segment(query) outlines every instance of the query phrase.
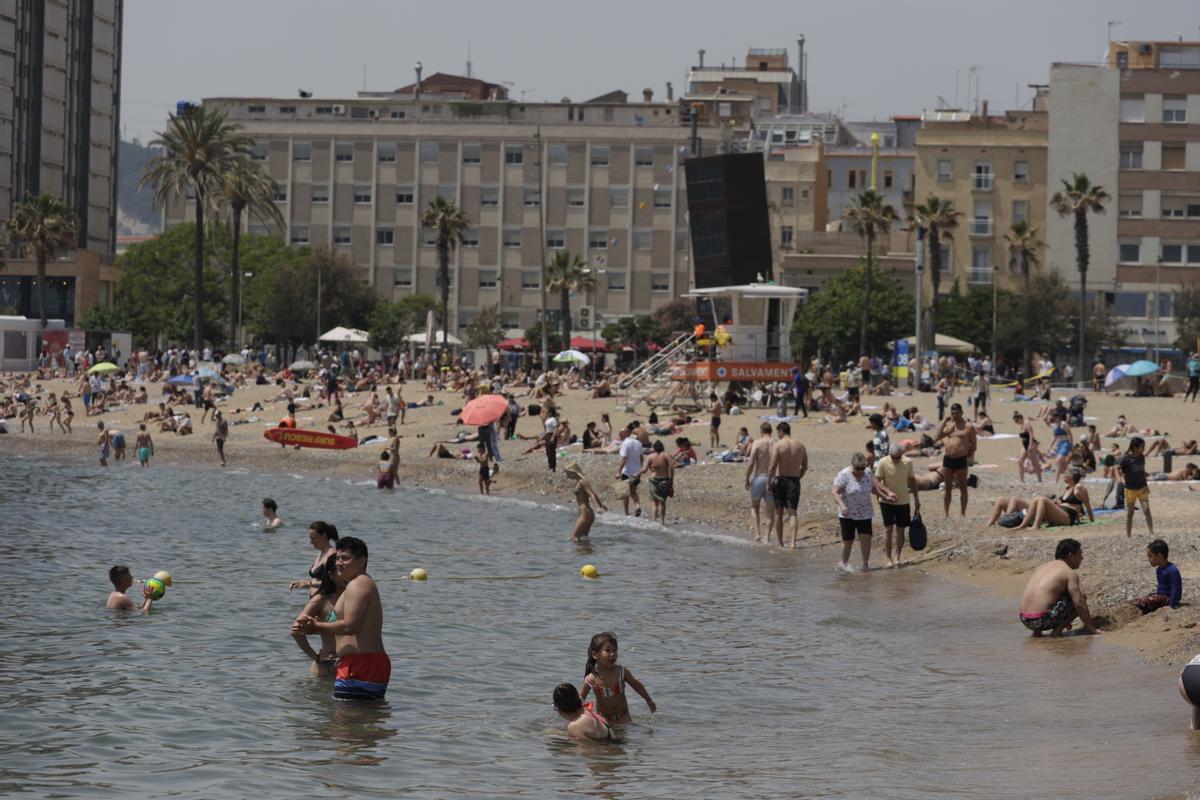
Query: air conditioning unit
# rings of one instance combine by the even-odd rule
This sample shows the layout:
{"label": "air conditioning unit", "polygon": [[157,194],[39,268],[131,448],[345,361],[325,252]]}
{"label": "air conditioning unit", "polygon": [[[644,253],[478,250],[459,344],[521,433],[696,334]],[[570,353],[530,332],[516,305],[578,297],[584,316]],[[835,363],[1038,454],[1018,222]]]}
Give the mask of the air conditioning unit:
{"label": "air conditioning unit", "polygon": [[335,115],[344,115],[346,111],[345,105],[336,104],[332,106],[332,113]]}
{"label": "air conditioning unit", "polygon": [[372,119],[377,119],[379,116],[379,110],[374,108],[368,109],[368,117]]}
{"label": "air conditioning unit", "polygon": [[1151,54],[1153,51],[1153,46],[1148,43],[1143,43],[1139,45],[1138,50],[1139,53],[1145,55]]}
{"label": "air conditioning unit", "polygon": [[579,310],[580,327],[587,327],[589,323],[590,313],[588,308],[584,307]]}

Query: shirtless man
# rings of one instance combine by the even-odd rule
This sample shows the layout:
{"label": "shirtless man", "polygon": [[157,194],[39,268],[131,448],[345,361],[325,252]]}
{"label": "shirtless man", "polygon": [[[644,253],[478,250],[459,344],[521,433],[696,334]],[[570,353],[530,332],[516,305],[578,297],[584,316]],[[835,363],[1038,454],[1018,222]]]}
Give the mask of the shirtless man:
{"label": "shirtless man", "polygon": [[944,507],[945,515],[948,519],[953,489],[956,483],[960,491],[960,505],[961,515],[965,518],[968,504],[968,488],[967,483],[969,462],[975,454],[977,443],[974,425],[964,419],[962,405],[956,402],[952,404],[950,418],[942,423],[935,441],[946,440],[943,464],[947,473],[947,479],[944,486]]}
{"label": "shirtless man", "polygon": [[1051,631],[1051,636],[1059,636],[1070,627],[1076,615],[1083,622],[1086,632],[1100,634],[1092,618],[1076,572],[1083,560],[1081,545],[1076,539],[1067,538],[1058,541],[1054,560],[1038,567],[1028,581],[1021,598],[1019,618],[1034,637],[1041,637],[1044,631]]}
{"label": "shirtless man", "polygon": [[[764,497],[769,497],[769,479],[768,472],[772,448],[772,426],[765,422],[760,425],[760,438],[752,443],[747,455],[747,467],[745,477],[745,487],[751,494],[751,514],[755,543],[763,540],[760,517],[760,507]],[[767,536],[765,540],[769,542],[769,536],[774,527],[774,501],[771,497],[767,503]]]}
{"label": "shirtless man", "polygon": [[711,416],[710,423],[710,447],[715,449],[720,448],[720,441],[719,430],[721,423],[721,418],[724,408],[718,397],[715,393],[710,393],[709,399],[710,403],[709,411]]}
{"label": "shirtless man", "polygon": [[110,451],[110,435],[103,421],[98,421],[97,426],[99,433],[97,439],[97,443],[100,465],[106,467],[108,466],[108,459]]}
{"label": "shirtless man", "polygon": [[356,700],[383,700],[390,677],[390,659],[384,651],[382,640],[383,612],[377,585],[367,573],[368,551],[365,543],[354,537],[342,537],[336,544],[337,580],[346,587],[334,606],[335,621],[319,620],[309,615],[301,615],[293,625],[292,632],[303,634],[334,634],[338,659],[334,690],[334,698]]}
{"label": "shirtless man", "polygon": [[769,486],[775,502],[775,528],[779,545],[783,548],[783,522],[785,513],[791,521],[791,548],[795,549],[798,532],[797,510],[801,491],[801,480],[809,469],[806,447],[790,438],[790,425],[786,422],[780,422],[777,427],[778,439],[771,451],[768,469]]}
{"label": "shirtless man", "polygon": [[655,440],[651,453],[645,457],[643,466],[637,475],[649,474],[649,494],[652,501],[652,519],[666,526],[666,514],[667,500],[674,495],[673,484],[674,460],[666,454],[661,440]]}

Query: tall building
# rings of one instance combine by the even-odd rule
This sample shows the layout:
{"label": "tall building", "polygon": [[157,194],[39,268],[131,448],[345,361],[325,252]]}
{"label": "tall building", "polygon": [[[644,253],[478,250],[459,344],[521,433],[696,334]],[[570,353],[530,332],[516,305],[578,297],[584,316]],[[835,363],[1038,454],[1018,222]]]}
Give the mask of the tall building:
{"label": "tall building", "polygon": [[[541,268],[555,250],[566,249],[583,257],[598,280],[597,290],[572,298],[572,328],[584,333],[618,316],[648,313],[689,289],[688,238],[683,162],[689,155],[691,129],[675,102],[655,102],[649,89],[640,103],[630,103],[619,91],[585,102],[523,103],[506,100],[501,86],[440,74],[434,86],[422,80],[391,93],[367,92],[348,99],[278,98],[209,98],[203,105],[226,114],[255,141],[253,152],[280,186],[278,201],[287,224],[286,239],[296,245],[326,246],[353,256],[378,294],[390,299],[414,292],[437,294],[437,257],[433,232],[419,227],[419,214],[436,196],[452,199],[462,207],[473,224],[451,258],[450,329],[467,325],[482,307],[499,304],[506,328],[521,331],[538,320]],[[192,202],[181,199],[163,209],[167,226],[194,218]],[[550,322],[557,321],[557,297],[548,301]],[[248,220],[250,232],[267,233],[257,220]]]}
{"label": "tall building", "polygon": [[[1111,195],[1107,213],[1090,216],[1088,291],[1093,300],[1104,300],[1125,323],[1128,345],[1148,348],[1172,346],[1175,338],[1173,291],[1179,284],[1195,282],[1200,260],[1200,42],[1166,41],[1111,42],[1105,65],[1053,64],[1050,73],[1050,114],[1047,188],[1052,192],[1074,173],[1082,172]],[[1073,220],[1050,212],[1047,221],[1048,262],[1075,286],[1080,285],[1075,263]]]}
{"label": "tall building", "polygon": [[[71,323],[87,308],[110,300],[117,275],[110,264],[116,245],[116,180],[119,127],[120,60],[123,0],[3,0],[0,4],[0,220],[9,218],[15,201],[44,192],[63,198],[78,220],[77,251],[50,265],[48,312]],[[38,314],[36,292],[32,290],[33,265],[12,258],[0,280],[0,306],[31,316]]]}

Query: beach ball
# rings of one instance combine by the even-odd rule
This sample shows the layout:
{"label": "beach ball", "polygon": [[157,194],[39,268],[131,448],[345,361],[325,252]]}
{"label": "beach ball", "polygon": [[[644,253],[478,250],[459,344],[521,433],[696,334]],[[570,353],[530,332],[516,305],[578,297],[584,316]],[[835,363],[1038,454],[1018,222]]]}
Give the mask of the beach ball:
{"label": "beach ball", "polygon": [[171,574],[167,571],[161,570],[155,573],[154,578],[158,580],[166,587],[171,587],[173,584],[173,580]]}
{"label": "beach ball", "polygon": [[586,564],[580,568],[580,575],[585,578],[594,579],[598,577],[598,570],[596,566],[591,564]]}
{"label": "beach ball", "polygon": [[426,570],[418,567],[413,569],[410,573],[409,578],[415,581],[424,581],[428,579],[428,574]]}
{"label": "beach ball", "polygon": [[162,581],[156,577],[147,580],[145,585],[151,590],[153,599],[156,600],[160,599],[164,596],[166,587]]}

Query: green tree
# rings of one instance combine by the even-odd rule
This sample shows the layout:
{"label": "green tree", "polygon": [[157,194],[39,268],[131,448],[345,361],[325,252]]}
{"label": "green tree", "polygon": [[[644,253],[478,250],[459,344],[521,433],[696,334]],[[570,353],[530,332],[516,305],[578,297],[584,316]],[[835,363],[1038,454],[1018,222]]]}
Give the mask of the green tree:
{"label": "green tree", "polygon": [[27,257],[32,257],[36,263],[36,277],[38,288],[39,313],[42,329],[47,327],[46,282],[46,263],[62,250],[68,249],[74,244],[77,233],[77,222],[69,207],[60,199],[44,192],[36,196],[28,195],[13,208],[11,218],[5,222],[5,236]]}
{"label": "green tree", "polygon": [[865,240],[867,247],[865,270],[865,290],[863,294],[862,319],[859,346],[859,354],[868,354],[868,328],[870,319],[873,283],[875,243],[877,236],[889,234],[891,224],[896,218],[895,209],[890,205],[885,203],[883,196],[873,190],[869,189],[858,195],[844,214],[852,229]]}
{"label": "green tree", "polygon": [[243,213],[274,224],[278,230],[283,230],[286,226],[283,216],[274,200],[278,187],[259,162],[246,158],[232,160],[222,177],[218,199],[231,210],[231,249],[230,254],[231,294],[229,331],[230,349],[237,349],[239,296],[242,280],[239,263],[241,223]]}
{"label": "green tree", "polygon": [[345,326],[360,329],[369,328],[371,312],[377,301],[377,296],[367,281],[363,270],[349,255],[319,248],[310,252],[301,250],[298,258],[278,263],[262,282],[256,281],[256,293],[261,298],[249,323],[260,338],[280,344],[312,342],[320,335],[317,331],[318,283],[320,287],[320,320],[323,327]]}
{"label": "green tree", "polygon": [[453,202],[440,196],[429,203],[429,207],[421,214],[420,223],[422,227],[436,230],[436,245],[439,263],[438,280],[442,301],[442,321],[443,343],[448,342],[447,332],[448,322],[448,307],[450,283],[449,266],[449,254],[463,239],[463,234],[470,225],[470,221],[465,212]]}
{"label": "green tree", "polygon": [[1195,352],[1200,344],[1200,283],[1190,283],[1177,286],[1174,293],[1173,308],[1178,337],[1174,345],[1185,352]]}
{"label": "green tree", "polygon": [[128,331],[132,329],[132,325],[123,308],[113,305],[103,306],[97,305],[85,311],[78,324],[87,331]]}
{"label": "green tree", "polygon": [[1087,297],[1087,274],[1090,260],[1088,215],[1104,213],[1109,196],[1100,185],[1092,185],[1086,173],[1074,173],[1071,179],[1062,181],[1063,187],[1050,198],[1050,206],[1062,217],[1073,217],[1076,261],[1080,282],[1080,308],[1077,316],[1079,326],[1078,379],[1087,380],[1085,369],[1087,360],[1086,343]]}
{"label": "green tree", "polygon": [[502,321],[502,315],[498,305],[492,305],[481,308],[475,318],[464,328],[464,337],[467,345],[472,348],[480,348],[485,349],[489,362],[493,351],[504,338],[504,327]]}
{"label": "green tree", "polygon": [[[1041,250],[1045,245],[1038,237],[1039,230],[1022,220],[1012,224],[1009,231],[1004,236],[1012,260],[1020,265],[1023,282],[1024,297],[1021,304],[1023,312],[1026,316],[1026,330],[1033,329],[1031,287],[1031,271],[1039,266]],[[1024,342],[1021,362],[1024,375],[1032,375],[1031,352],[1028,342]]]}
{"label": "green tree", "polygon": [[571,328],[570,299],[572,292],[594,290],[596,283],[595,278],[585,262],[580,256],[571,254],[568,250],[560,250],[555,252],[545,271],[547,291],[558,293],[560,304],[561,341],[569,348]]}
{"label": "green tree", "polygon": [[[942,299],[939,328],[939,332],[971,343],[981,352],[991,352],[992,346],[993,289],[983,287],[971,287],[966,293],[962,293],[956,280],[951,291]],[[997,320],[1004,319],[1013,313],[1015,305],[1015,296],[1007,290],[996,290],[995,295]],[[997,336],[999,339],[999,326],[997,326]]]}
{"label": "green tree", "polygon": [[[548,351],[554,353],[559,352],[564,349],[560,331],[548,328],[546,332],[547,338],[547,345]],[[542,323],[538,321],[524,331],[524,337],[531,348],[542,341]]]}
{"label": "green tree", "polygon": [[930,305],[929,329],[936,335],[938,331],[938,316],[940,300],[940,283],[943,270],[941,244],[943,240],[952,240],[961,213],[955,209],[952,201],[930,195],[924,204],[915,205],[912,219],[915,223],[926,230],[926,246],[932,290],[932,299]]}
{"label": "green tree", "polygon": [[428,312],[438,310],[437,300],[427,293],[414,293],[403,296],[399,301],[380,301],[375,304],[369,318],[370,347],[383,351],[396,351],[415,333],[425,329]]}
{"label": "green tree", "polygon": [[204,313],[204,258],[205,214],[215,209],[224,176],[234,162],[248,157],[252,141],[239,133],[240,126],[227,122],[225,114],[193,106],[181,114],[170,116],[165,130],[158,133],[149,146],[161,148],[161,153],[147,161],[138,189],[148,185],[154,187],[155,206],[162,207],[172,200],[186,196],[189,189],[194,193],[195,207],[193,278],[193,347],[199,351],[203,346],[206,323]]}
{"label": "green tree", "polygon": [[651,316],[657,330],[657,338],[660,344],[665,345],[681,333],[693,331],[696,314],[695,306],[690,302],[681,298],[677,298],[655,310]]}
{"label": "green tree", "polygon": [[[792,333],[802,339],[804,354],[837,352],[842,357],[855,352],[858,318],[864,303],[866,265],[860,263],[828,281],[799,310],[793,322]],[[868,349],[862,352],[882,352],[890,341],[907,335],[912,328],[914,316],[913,303],[894,273],[886,271],[879,274],[868,332]]]}

